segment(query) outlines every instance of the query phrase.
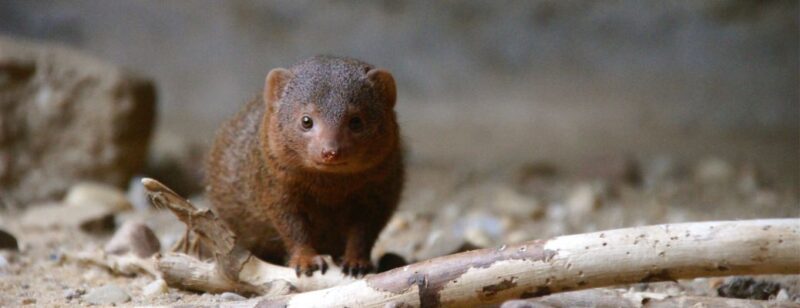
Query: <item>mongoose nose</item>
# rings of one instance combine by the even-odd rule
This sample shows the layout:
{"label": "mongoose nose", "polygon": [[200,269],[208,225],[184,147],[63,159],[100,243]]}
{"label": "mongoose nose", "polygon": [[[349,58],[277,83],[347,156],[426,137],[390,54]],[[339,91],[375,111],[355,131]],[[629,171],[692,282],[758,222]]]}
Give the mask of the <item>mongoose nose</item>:
{"label": "mongoose nose", "polygon": [[341,152],[336,149],[324,149],[322,152],[322,158],[327,162],[332,162],[336,160],[339,156]]}

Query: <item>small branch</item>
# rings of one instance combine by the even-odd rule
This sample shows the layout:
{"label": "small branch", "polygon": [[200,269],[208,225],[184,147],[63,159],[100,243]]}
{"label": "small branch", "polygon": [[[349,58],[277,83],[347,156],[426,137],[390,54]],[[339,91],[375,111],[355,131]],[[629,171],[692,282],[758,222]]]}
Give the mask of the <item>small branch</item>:
{"label": "small branch", "polygon": [[343,284],[355,280],[350,277],[342,275],[339,269],[329,257],[325,260],[331,265],[325,276],[317,273],[311,278],[298,278],[294,270],[264,262],[254,256],[250,252],[236,244],[235,234],[210,210],[196,208],[189,202],[156,180],[146,178],[142,180],[152,203],[158,207],[169,209],[183,222],[187,225],[187,233],[192,232],[200,242],[200,247],[211,250],[215,263],[201,262],[197,257],[179,253],[168,253],[156,258],[156,267],[163,275],[166,282],[171,286],[192,290],[219,293],[229,291],[244,294],[286,294],[290,292],[302,292],[321,289]]}
{"label": "small branch", "polygon": [[152,203],[158,208],[165,208],[170,210],[183,222],[187,225],[187,229],[198,236],[204,247],[210,247],[216,262],[219,266],[218,270],[228,279],[234,281],[238,280],[238,274],[246,261],[252,257],[251,253],[240,246],[236,245],[236,239],[234,233],[209,209],[197,209],[189,202],[156,180],[144,178],[142,182]]}
{"label": "small branch", "polygon": [[139,257],[133,254],[118,255],[108,254],[101,250],[88,251],[73,253],[64,253],[65,260],[79,262],[99,266],[117,274],[130,276],[138,274],[146,274],[155,277],[159,277],[160,273],[155,267],[151,259],[147,259]]}
{"label": "small branch", "polygon": [[769,274],[800,274],[800,219],[767,219],[763,220],[688,223],[640,227],[558,237],[547,241],[535,241],[492,249],[477,250],[436,258],[372,276],[343,286],[274,298],[261,299],[253,303],[268,305],[279,304],[301,307],[311,305],[378,307],[391,303],[403,303],[425,307],[448,306],[469,306],[499,303],[509,299],[543,296],[558,292],[641,282],[669,281],[714,276]]}

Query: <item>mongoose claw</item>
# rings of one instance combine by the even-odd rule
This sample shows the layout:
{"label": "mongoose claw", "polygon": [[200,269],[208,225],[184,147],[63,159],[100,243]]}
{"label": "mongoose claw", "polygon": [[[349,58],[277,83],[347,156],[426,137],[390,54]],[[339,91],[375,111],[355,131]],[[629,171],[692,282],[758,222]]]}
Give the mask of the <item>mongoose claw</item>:
{"label": "mongoose claw", "polygon": [[323,275],[327,271],[328,265],[323,258],[319,255],[307,256],[309,255],[303,255],[299,256],[296,256],[291,259],[289,263],[290,267],[294,267],[297,277],[299,277],[304,274],[309,277],[312,276],[315,271],[319,270]]}
{"label": "mongoose claw", "polygon": [[342,262],[341,266],[343,274],[355,277],[357,277],[365,275],[373,270],[373,266],[369,260],[365,259],[345,258]]}

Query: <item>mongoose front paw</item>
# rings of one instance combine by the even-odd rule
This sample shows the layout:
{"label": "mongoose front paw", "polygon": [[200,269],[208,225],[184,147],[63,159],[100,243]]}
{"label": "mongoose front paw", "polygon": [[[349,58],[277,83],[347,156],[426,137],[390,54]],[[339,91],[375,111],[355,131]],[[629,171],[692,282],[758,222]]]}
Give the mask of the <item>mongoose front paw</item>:
{"label": "mongoose front paw", "polygon": [[373,266],[371,262],[367,259],[359,258],[349,258],[345,257],[341,263],[341,270],[344,275],[348,275],[352,276],[357,277],[365,275],[373,270]]}
{"label": "mongoose front paw", "polygon": [[328,265],[323,258],[319,255],[308,253],[296,253],[292,255],[289,261],[289,266],[294,268],[296,272],[297,277],[299,277],[303,274],[310,277],[314,271],[320,270],[323,275],[328,270]]}

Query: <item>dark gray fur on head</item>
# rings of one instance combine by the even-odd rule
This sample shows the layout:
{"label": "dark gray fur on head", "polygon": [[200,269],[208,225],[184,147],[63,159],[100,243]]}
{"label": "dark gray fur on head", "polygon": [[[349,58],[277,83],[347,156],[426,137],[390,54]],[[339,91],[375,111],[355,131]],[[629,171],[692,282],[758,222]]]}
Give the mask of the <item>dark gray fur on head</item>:
{"label": "dark gray fur on head", "polygon": [[326,122],[333,124],[343,120],[347,112],[348,106],[354,107],[363,112],[367,118],[380,117],[386,109],[386,104],[385,100],[367,78],[367,74],[374,66],[351,58],[327,56],[316,56],[305,60],[293,66],[289,69],[293,75],[286,86],[280,100],[279,113],[285,116],[293,116],[295,107],[307,104],[316,104]]}

